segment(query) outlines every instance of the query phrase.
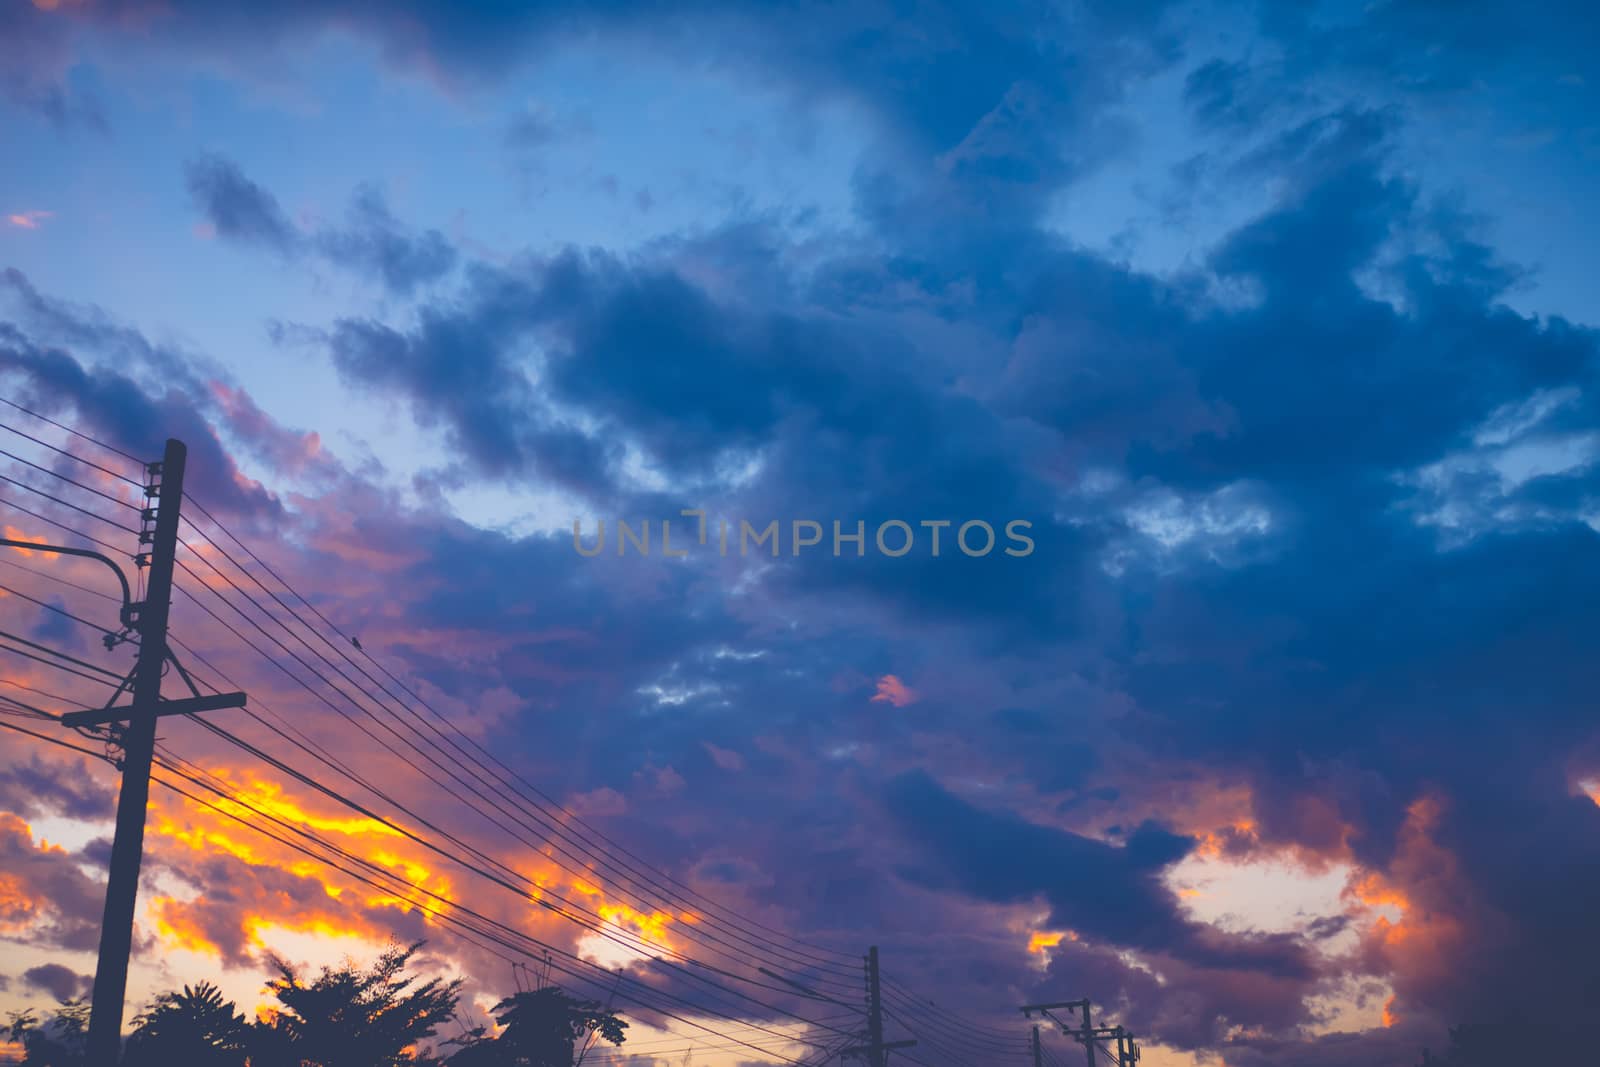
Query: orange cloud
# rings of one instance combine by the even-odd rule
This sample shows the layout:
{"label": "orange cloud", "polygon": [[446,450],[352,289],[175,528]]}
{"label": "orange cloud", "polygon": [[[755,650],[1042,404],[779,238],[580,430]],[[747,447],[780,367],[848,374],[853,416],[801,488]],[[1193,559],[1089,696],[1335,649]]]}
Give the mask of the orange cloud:
{"label": "orange cloud", "polygon": [[1400,1020],[1400,1016],[1394,1011],[1396,999],[1392,994],[1385,1002],[1382,1011],[1382,1025],[1386,1028],[1390,1028],[1397,1024]]}
{"label": "orange cloud", "polygon": [[29,823],[14,813],[0,811],[0,932],[10,937],[24,937],[33,944],[78,945],[91,938],[98,926],[104,890],[78,867],[78,858],[60,847],[41,840],[36,841]]}
{"label": "orange cloud", "polygon": [[1059,946],[1064,940],[1068,942],[1075,942],[1079,940],[1079,935],[1074,931],[1036,931],[1031,934],[1027,947],[1027,951],[1032,954],[1042,954],[1047,949]]}
{"label": "orange cloud", "polygon": [[1194,850],[1196,856],[1209,859],[1217,859],[1227,854],[1252,853],[1259,844],[1259,831],[1254,820],[1247,818],[1236,819],[1230,826],[1200,834],[1199,841]]}
{"label": "orange cloud", "polygon": [[1444,810],[1441,799],[1427,795],[1410,804],[1398,837],[1396,855],[1386,872],[1367,871],[1354,876],[1344,892],[1354,914],[1369,921],[1362,934],[1361,952],[1375,971],[1409,979],[1426,976],[1431,979],[1446,978],[1471,925],[1473,937],[1487,937],[1492,933],[1481,914],[1468,923],[1464,917],[1475,911],[1469,888],[1463,884],[1455,857],[1433,839]]}
{"label": "orange cloud", "polygon": [[877,691],[870,701],[887,703],[897,707],[904,707],[919,700],[919,694],[903,682],[897,675],[887,674],[876,680]]}
{"label": "orange cloud", "polygon": [[[251,873],[220,877],[210,865],[203,884],[222,887],[190,899],[158,896],[149,907],[157,932],[167,945],[238,961],[269,945],[273,930],[383,942],[392,936],[432,936],[454,904],[478,887],[458,889],[438,855],[383,821],[356,815],[319,797],[290,796],[281,786],[252,773],[213,768],[238,800],[206,800],[245,823],[171,793],[152,799],[150,837],[178,850],[165,856],[170,863],[183,864],[187,856],[207,863],[220,857],[245,865]],[[522,851],[504,862],[532,885],[522,901],[511,895],[472,898],[472,907],[524,928],[540,923],[578,938],[584,929],[564,916],[575,914],[647,954],[676,951],[669,936],[672,925],[698,922],[696,914],[654,910],[617,898],[590,870],[576,873],[562,869],[549,855]],[[301,828],[391,874],[396,885],[378,888],[348,877],[280,842],[251,831],[248,824],[263,822],[260,812]]]}
{"label": "orange cloud", "polygon": [[32,921],[37,911],[36,903],[27,892],[27,888],[19,877],[9,872],[0,872],[0,932],[15,933],[26,928]]}
{"label": "orange cloud", "polygon": [[[45,544],[50,542],[46,537],[30,535],[23,531],[6,523],[3,528],[4,538],[12,540],[25,541],[37,544]],[[26,557],[31,557],[35,555],[33,551],[13,546],[4,546],[10,550],[17,552]]]}
{"label": "orange cloud", "polygon": [[599,886],[580,880],[574,880],[571,885],[574,895],[590,898],[595,902],[588,907],[599,914],[604,921],[618,927],[629,928],[648,944],[668,948],[667,927],[678,917],[671,913],[655,910],[643,912],[625,903],[604,901],[605,894]]}

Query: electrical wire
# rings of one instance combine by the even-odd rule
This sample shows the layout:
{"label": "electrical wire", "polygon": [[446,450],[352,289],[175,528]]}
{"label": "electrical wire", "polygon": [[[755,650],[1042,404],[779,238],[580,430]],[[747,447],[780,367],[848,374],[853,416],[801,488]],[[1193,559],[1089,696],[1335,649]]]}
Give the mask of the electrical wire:
{"label": "electrical wire", "polygon": [[[295,609],[268,587],[224,547],[191,520],[185,519],[188,525],[203,536],[236,569],[371,683],[377,687],[398,706],[426,725],[462,758],[470,760],[487,774],[494,785],[511,789],[520,794],[519,786],[535,793],[539,799],[522,796],[540,809],[546,829],[555,835],[581,842],[583,846],[600,851],[594,842],[567,829],[568,824],[575,823],[587,829],[593,837],[637,861],[636,857],[585,824],[576,814],[561,806],[505,764],[448,718],[440,713],[397,678],[369,653],[345,635],[308,599],[296,591],[273,569],[190,494],[184,494],[187,500],[246,555],[279,583],[287,594],[305,605],[331,630],[344,640],[337,643],[320,633]],[[497,774],[452,739],[411,710],[387,685],[375,678],[349,655],[347,647],[356,647],[369,662],[440,722],[503,772]],[[652,869],[641,884],[639,868],[625,863],[607,862],[603,864],[613,873],[638,888],[645,884],[658,893],[664,892],[652,877],[669,880],[713,911],[725,911],[720,906],[662,871]],[[769,948],[784,949],[777,942],[748,935],[748,930],[740,929],[734,936],[755,948],[765,943]],[[831,961],[808,952],[790,952],[790,959],[800,962],[802,957],[809,957],[804,962],[832,966]],[[318,652],[318,658],[353,686],[360,686],[347,673]],[[238,586],[223,575],[221,569],[208,559],[200,558],[237,590]],[[246,592],[239,590],[266,614],[265,609]],[[767,929],[754,920],[742,920],[746,924]],[[853,978],[855,972],[835,969],[834,974],[848,974]],[[659,898],[665,903],[673,898],[669,891]],[[546,807],[556,808],[554,815],[544,811]],[[374,697],[386,710],[388,703]],[[791,938],[790,943],[809,947]],[[371,697],[371,689],[362,689]],[[835,950],[824,950],[843,956]],[[288,628],[279,620],[280,627]]]}
{"label": "electrical wire", "polygon": [[[812,956],[812,951],[828,953],[834,958],[849,958],[846,954],[830,948],[816,946],[782,933],[754,919],[747,919],[739,914],[727,910],[676,879],[668,873],[644,864],[638,857],[585,823],[574,813],[560,806],[552,799],[504,764],[468,734],[430,706],[412,689],[398,678],[366,650],[345,635],[309,600],[290,586],[278,574],[199,503],[188,497],[193,504],[207,519],[284,588],[285,592],[311,610],[323,624],[342,638],[349,640],[351,645],[362,653],[362,656],[394,684],[426,709],[484,757],[496,764],[520,785],[535,794],[538,800],[521,793],[521,790],[516,791],[524,800],[534,805],[526,810],[539,813],[533,816],[538,822],[542,832],[553,835],[566,829],[566,826],[574,824],[608,846],[638,864],[642,865],[648,873],[642,873],[639,868],[618,860],[612,869],[619,876],[619,879],[639,889],[648,886],[650,892],[663,894],[658,898],[664,902],[672,901],[677,896],[672,891],[663,888],[660,882],[651,879],[659,879],[677,886],[682,891],[703,901],[719,913],[719,920],[723,914],[735,917],[721,928],[731,936],[743,941],[747,945],[757,947],[765,946],[768,949],[775,949],[784,953],[795,953],[787,959],[788,966],[798,962],[809,963],[812,966],[822,964],[831,966],[828,956]],[[236,594],[244,597],[258,611],[314,655],[321,663],[342,678],[351,689],[412,730],[413,734],[429,743],[430,749],[449,758],[457,758],[462,761],[458,766],[469,764],[478,772],[472,776],[480,784],[504,787],[511,784],[504,775],[492,771],[483,760],[474,756],[455,741],[427,722],[417,713],[406,706],[404,702],[385,684],[352,659],[342,646],[335,644],[298,612],[300,612],[263,583],[211,536],[190,521],[187,524],[205,537],[208,544],[217,549],[242,574],[264,592],[287,613],[291,619],[323,641],[366,680],[369,685],[358,682],[342,668],[296,633],[282,620],[269,611],[246,590],[242,588],[210,560],[185,543],[185,546],[194,556],[206,564]],[[181,564],[180,566],[192,578],[199,582],[247,621],[259,632],[270,639],[283,651],[314,676],[323,684],[339,693],[339,695],[370,718],[373,715],[350,693],[334,683],[315,666],[312,665],[266,631],[218,590],[214,589],[206,582],[200,580],[193,570]],[[899,1008],[915,1016],[919,1011],[924,1015],[918,1021],[940,1031],[941,1036],[930,1043],[948,1052],[950,1051],[945,1041],[959,1043],[961,1037],[972,1043],[977,1044],[959,1030],[959,1028],[933,1015],[927,1014],[927,1009],[902,985],[898,997],[891,993],[889,999],[898,1004]],[[365,810],[295,771],[255,747],[201,719],[194,718],[201,725],[216,733],[227,741],[275,766],[311,787],[315,787],[334,798],[356,808],[356,810]],[[22,458],[0,448],[0,454],[61,481],[133,510],[140,510],[136,505]],[[25,490],[44,497],[52,502],[130,533],[138,532],[130,528],[37,488],[36,487],[0,474],[0,478]],[[382,698],[376,696],[368,685],[375,687],[418,721],[427,726],[441,740],[448,744],[457,753],[452,757],[435,741],[431,741],[414,727],[404,722]],[[70,452],[50,444],[0,422],[0,427],[14,432],[66,457],[77,460],[128,483],[138,485],[135,481]],[[71,428],[2,398],[0,400],[48,423],[136,462],[136,458]],[[56,521],[8,500],[0,498],[0,502],[43,521],[114,550],[115,547],[70,526]],[[0,635],[116,678],[116,674],[16,636],[0,631]],[[51,610],[88,627],[113,635],[113,632],[67,611],[25,594],[17,594],[43,608]],[[425,751],[386,725],[391,734],[438,767],[441,765]],[[791,992],[748,980],[746,976],[735,974],[717,968],[710,968],[715,973],[779,992]],[[581,832],[569,832],[566,839],[583,847],[596,848],[592,840],[585,838]],[[350,774],[349,768],[327,761],[342,777],[350,777],[371,791],[370,784]],[[468,849],[474,856],[503,870],[510,870],[476,849]],[[23,651],[0,645],[3,650],[23,655],[62,669],[60,666]],[[583,924],[582,909],[577,909],[579,914],[575,915],[553,907],[564,918]],[[660,949],[633,938],[633,944],[627,944],[627,937],[618,942],[638,950],[641,947]],[[247,640],[244,642],[273,663],[282,668],[275,658]],[[778,941],[753,935],[753,928],[776,936]],[[686,963],[706,967],[703,962],[688,957],[681,957]],[[815,1021],[800,1016],[792,1016],[807,1025],[815,1025]],[[498,811],[512,818],[518,818],[512,813],[507,813],[504,808],[494,805]],[[284,671],[305,687],[306,683],[292,672]],[[431,846],[441,854],[460,862],[458,857],[450,856],[436,846]],[[605,930],[591,927],[604,936],[611,936],[612,941],[617,939]],[[560,815],[552,817],[545,806],[553,807]],[[101,596],[104,595],[82,586],[73,587]],[[458,784],[464,784],[459,777],[447,770],[446,771]],[[309,752],[317,751],[312,746],[301,744],[299,746]],[[406,758],[392,748],[385,745],[391,753],[403,759]],[[724,946],[732,947],[732,942],[715,938]],[[244,639],[234,627],[228,627],[235,636]],[[834,970],[835,975],[852,973],[843,969]],[[438,833],[444,832],[430,823],[423,822]],[[897,1013],[892,1016],[903,1024],[909,1026]],[[363,812],[384,822],[380,816],[373,812]],[[494,876],[480,870],[477,873],[495,880]],[[656,956],[657,964],[668,965],[668,962]],[[199,657],[191,648],[184,646],[187,653]],[[429,776],[431,781],[443,787],[440,781]],[[788,1035],[777,1035],[782,1040],[790,1040]],[[465,845],[451,836],[453,844]],[[288,739],[283,731],[276,731],[279,735]],[[476,809],[480,815],[488,816],[481,809]],[[504,824],[498,824],[500,829],[508,831]],[[813,982],[825,981],[823,978],[812,979]],[[735,991],[735,995],[746,996],[746,999],[753,999]],[[761,1005],[772,1010],[774,1005]],[[369,731],[362,731],[377,740]],[[912,1062],[921,1062],[907,1055]],[[418,839],[419,844],[429,844]],[[207,609],[214,619],[216,615]],[[392,798],[384,798],[394,804]],[[323,697],[323,703],[330,703]],[[546,844],[552,844],[547,837]],[[516,891],[515,886],[507,886]],[[101,679],[89,678],[98,682]],[[421,771],[412,763],[413,768]],[[478,796],[485,799],[481,793]],[[521,823],[526,828],[527,823]],[[592,861],[595,857],[588,857]]]}

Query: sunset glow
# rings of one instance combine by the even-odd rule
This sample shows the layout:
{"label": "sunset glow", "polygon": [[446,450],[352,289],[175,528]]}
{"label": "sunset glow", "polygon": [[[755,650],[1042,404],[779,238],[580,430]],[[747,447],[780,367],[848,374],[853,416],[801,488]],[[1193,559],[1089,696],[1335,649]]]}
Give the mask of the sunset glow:
{"label": "sunset glow", "polygon": [[0,10],[5,203],[0,206],[0,535],[0,852],[0,1064],[405,1067],[830,1064],[1011,1067],[1112,1060],[1134,1039],[1146,1067],[1474,1067],[1528,1053],[1576,1067],[1600,1049],[1592,995],[1600,942],[1600,721],[1593,712],[1600,597],[1600,212],[1594,205],[1600,84],[1592,5],[928,1],[736,5],[13,0]]}

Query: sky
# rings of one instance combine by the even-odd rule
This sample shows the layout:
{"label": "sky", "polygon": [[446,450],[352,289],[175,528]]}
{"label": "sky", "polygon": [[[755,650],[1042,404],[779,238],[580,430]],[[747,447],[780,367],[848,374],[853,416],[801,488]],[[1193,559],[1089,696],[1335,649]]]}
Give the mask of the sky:
{"label": "sky", "polygon": [[[1019,1004],[1082,998],[1140,1035],[1151,1067],[1409,1067],[1460,1021],[1586,1020],[1600,994],[1600,731],[1593,713],[1600,523],[1597,313],[1600,21],[1580,3],[1117,3],[563,4],[3,0],[0,35],[0,383],[6,537],[114,540],[126,560],[141,461],[185,440],[191,497],[172,630],[196,675],[251,698],[212,719],[277,765],[187,720],[162,725],[169,752],[246,802],[243,822],[159,787],[153,792],[129,1003],[204,976],[253,1010],[273,954],[311,967],[425,937],[430,969],[465,974],[478,1012],[525,979],[499,949],[445,921],[468,912],[540,939],[633,1013],[639,1062],[792,1063],[818,1050],[791,1040],[820,1003],[752,969],[858,998],[861,953],[877,944],[924,1062],[1026,1062]],[[10,732],[0,737],[0,1007],[49,1006],[92,976],[116,775],[101,759]],[[132,663],[126,643],[107,651],[84,620],[116,628],[103,567],[12,551],[0,579],[4,631],[117,671]],[[107,694],[10,644],[0,656],[10,697],[57,711]],[[368,886],[254,832],[265,810],[400,879]],[[761,1003],[704,984],[705,964],[732,970]]]}

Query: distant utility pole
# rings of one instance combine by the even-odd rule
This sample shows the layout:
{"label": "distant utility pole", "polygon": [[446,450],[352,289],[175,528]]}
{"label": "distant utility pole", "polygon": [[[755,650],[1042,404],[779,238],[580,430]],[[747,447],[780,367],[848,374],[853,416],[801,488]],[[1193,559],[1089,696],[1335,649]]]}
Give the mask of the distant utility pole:
{"label": "distant utility pole", "polygon": [[883,1036],[882,1005],[878,947],[872,945],[865,960],[868,1010],[868,1041],[866,1045],[848,1048],[841,1051],[841,1060],[848,1055],[865,1055],[869,1067],[886,1067],[889,1050],[913,1047],[918,1043],[912,1039],[884,1043]]}
{"label": "distant utility pole", "polygon": [[1042,1051],[1040,1040],[1039,1026],[1036,1023],[1032,1028],[1031,1041],[1032,1055],[1034,1067],[1043,1067]]}
{"label": "distant utility pole", "polygon": [[884,1067],[886,1058],[882,1047],[883,1037],[879,959],[877,946],[870,946],[866,963],[867,971],[869,1014],[868,1020],[869,1042],[869,1051],[868,1058],[870,1067]]}
{"label": "distant utility pole", "polygon": [[1117,1058],[1118,1067],[1131,1067],[1138,1062],[1141,1057],[1141,1050],[1132,1033],[1127,1031],[1123,1027],[1119,1026],[1113,1031],[1117,1041]]}
{"label": "distant utility pole", "polygon": [[[70,713],[62,717],[63,724],[74,728],[122,723],[122,776],[93,993],[87,1046],[89,1067],[114,1067],[119,1057],[121,1030],[157,717],[244,706],[243,692],[202,697],[167,650],[167,632],[186,451],[181,441],[168,439],[161,463],[147,465],[146,506],[142,510],[139,565],[149,567],[145,600],[130,606],[125,619],[140,637],[131,704]],[[160,690],[163,667],[170,658],[195,695],[189,699],[162,701]],[[149,544],[148,560],[141,550]]]}
{"label": "distant utility pole", "polygon": [[[1065,1034],[1084,1043],[1087,1067],[1095,1067],[1095,1046],[1097,1041],[1116,1039],[1118,1067],[1130,1067],[1140,1059],[1140,1050],[1131,1033],[1121,1026],[1093,1026],[1090,1016],[1090,1000],[1083,999],[1067,1002],[1025,1005],[1020,1009],[1026,1018],[1032,1018],[1035,1012],[1057,1024]],[[1060,1010],[1081,1012],[1081,1025],[1075,1027],[1050,1013]],[[1035,1056],[1038,1057],[1038,1034],[1035,1026]]]}

